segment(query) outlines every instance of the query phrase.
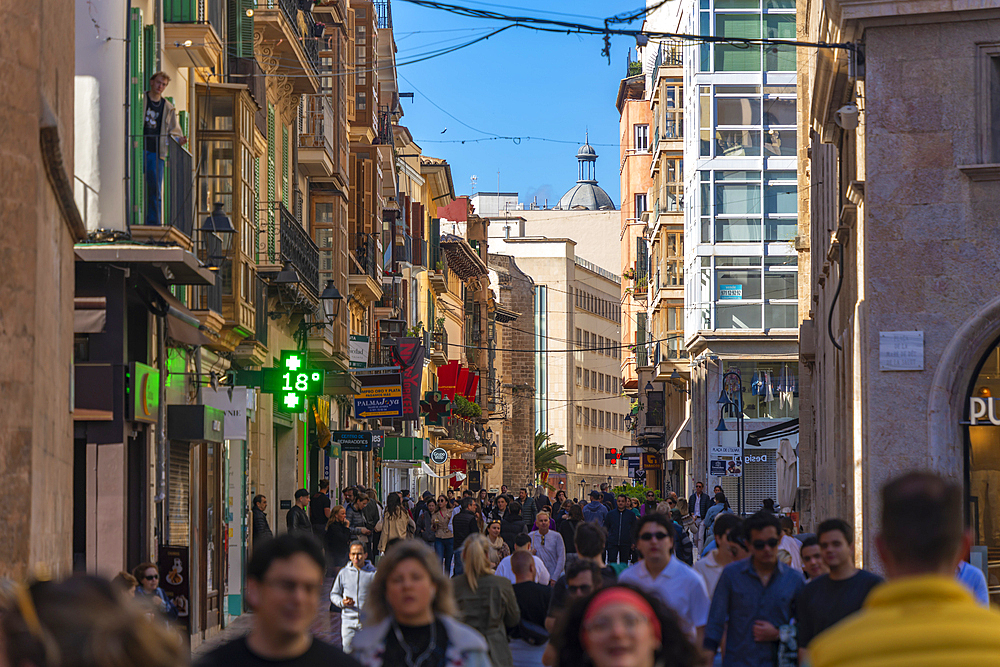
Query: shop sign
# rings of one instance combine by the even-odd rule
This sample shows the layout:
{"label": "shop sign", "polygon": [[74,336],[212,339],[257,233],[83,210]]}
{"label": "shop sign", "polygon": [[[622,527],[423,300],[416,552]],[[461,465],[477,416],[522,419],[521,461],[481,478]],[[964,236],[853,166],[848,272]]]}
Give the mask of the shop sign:
{"label": "shop sign", "polygon": [[641,468],[645,470],[662,470],[662,456],[658,453],[643,453],[641,457]]}
{"label": "shop sign", "polygon": [[987,423],[1000,427],[1000,418],[998,418],[994,403],[994,397],[983,398],[975,397],[970,397],[970,405],[969,409],[970,415],[970,426],[983,425]]}
{"label": "shop sign", "polygon": [[224,435],[227,440],[247,440],[248,387],[232,387],[215,390],[208,388],[203,388],[203,403],[222,411],[224,415]]}
{"label": "shop sign", "polygon": [[390,340],[390,346],[395,362],[399,364],[401,370],[402,390],[402,419],[417,419],[420,413],[420,392],[426,349],[423,343],[423,339],[418,337],[400,337]]}
{"label": "shop sign", "polygon": [[190,614],[189,605],[191,597],[189,555],[189,547],[160,545],[158,555],[158,566],[161,576],[159,584],[166,597],[171,600],[178,610],[178,621],[190,629]]}
{"label": "shop sign", "polygon": [[742,284],[737,284],[735,285],[720,285],[720,293],[719,300],[742,300]]}
{"label": "shop sign", "polygon": [[402,417],[403,404],[402,395],[401,373],[397,369],[389,370],[381,369],[376,372],[366,371],[358,371],[354,373],[361,383],[361,390],[355,398],[355,415],[358,419],[381,418],[397,418]]}
{"label": "shop sign", "polygon": [[725,476],[741,476],[742,471],[740,447],[738,445],[728,445],[717,442],[709,445],[709,474],[712,476],[724,477]]}
{"label": "shop sign", "polygon": [[159,370],[138,362],[133,362],[129,370],[131,379],[129,389],[131,396],[131,416],[133,421],[145,423],[156,423],[158,418],[159,400]]}
{"label": "shop sign", "polygon": [[275,394],[275,406],[288,412],[299,413],[305,410],[307,396],[316,396],[324,394],[325,369],[309,367],[306,353],[298,350],[281,350],[280,361],[274,368],[263,368],[261,376],[261,392]]}
{"label": "shop sign", "polygon": [[373,447],[373,431],[333,431],[331,435],[331,441],[339,446],[342,451],[372,451]]}
{"label": "shop sign", "polygon": [[880,332],[879,351],[880,371],[924,371],[924,340],[923,331],[899,331],[897,332]]}
{"label": "shop sign", "polygon": [[355,334],[351,334],[349,342],[349,366],[351,369],[360,368],[366,368],[369,354],[369,337]]}
{"label": "shop sign", "polygon": [[493,465],[495,462],[495,457],[492,455],[478,455],[477,460],[479,462],[488,465]]}
{"label": "shop sign", "polygon": [[432,450],[429,457],[431,462],[439,465],[444,463],[448,460],[449,456],[448,452],[442,448],[436,448]]}

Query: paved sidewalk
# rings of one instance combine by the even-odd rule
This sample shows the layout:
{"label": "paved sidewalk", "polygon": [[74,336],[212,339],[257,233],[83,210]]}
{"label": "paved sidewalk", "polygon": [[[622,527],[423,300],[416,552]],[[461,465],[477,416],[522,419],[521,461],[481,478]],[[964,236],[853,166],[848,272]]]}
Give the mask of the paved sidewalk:
{"label": "paved sidewalk", "polygon": [[[324,583],[324,588],[316,618],[312,627],[313,635],[328,643],[341,647],[342,643],[340,628],[340,613],[333,613],[329,611],[329,592],[333,584],[333,578],[327,578]],[[248,612],[235,618],[233,622],[219,633],[201,644],[191,651],[192,661],[196,661],[199,657],[230,641],[248,634],[251,628],[253,620],[253,612]]]}

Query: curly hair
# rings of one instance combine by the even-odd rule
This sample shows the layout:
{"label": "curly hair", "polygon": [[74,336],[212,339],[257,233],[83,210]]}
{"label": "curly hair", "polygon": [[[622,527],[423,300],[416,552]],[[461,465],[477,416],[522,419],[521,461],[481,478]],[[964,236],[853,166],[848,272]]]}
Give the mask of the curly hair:
{"label": "curly hair", "polygon": [[[617,588],[626,588],[640,595],[651,607],[659,620],[661,628],[661,648],[653,654],[653,663],[658,667],[696,667],[701,664],[701,658],[698,651],[682,629],[677,614],[657,599],[637,588],[628,585],[616,584]],[[557,667],[594,667],[594,663],[580,641],[584,616],[588,607],[596,595],[609,589],[603,588],[581,599],[573,601],[557,623],[555,630],[551,637],[551,641],[558,655]]]}
{"label": "curly hair", "polygon": [[433,551],[422,541],[411,539],[400,541],[389,548],[379,561],[376,573],[372,581],[364,611],[371,623],[375,625],[394,613],[385,600],[388,580],[397,567],[404,561],[412,559],[422,566],[428,573],[436,590],[432,605],[435,616],[443,615],[454,616],[456,610],[451,581],[443,572],[441,562]]}

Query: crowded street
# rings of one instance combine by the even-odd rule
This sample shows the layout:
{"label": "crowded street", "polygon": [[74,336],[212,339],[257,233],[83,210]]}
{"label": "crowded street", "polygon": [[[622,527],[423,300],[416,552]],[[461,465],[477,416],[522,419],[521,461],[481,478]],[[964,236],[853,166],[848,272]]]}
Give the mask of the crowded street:
{"label": "crowded street", "polygon": [[1000,0],[545,0],[511,5],[479,0],[41,0],[0,10],[0,442],[0,667],[1000,667],[1000,298],[983,280],[1000,266]]}

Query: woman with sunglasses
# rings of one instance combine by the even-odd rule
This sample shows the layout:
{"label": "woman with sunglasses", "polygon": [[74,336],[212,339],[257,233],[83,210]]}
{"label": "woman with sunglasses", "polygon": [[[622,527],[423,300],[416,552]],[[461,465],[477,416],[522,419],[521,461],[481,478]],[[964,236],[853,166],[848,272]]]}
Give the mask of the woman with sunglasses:
{"label": "woman with sunglasses", "polygon": [[452,509],[451,502],[442,494],[438,499],[437,509],[432,516],[432,527],[435,534],[434,549],[438,557],[443,563],[443,571],[446,575],[450,575],[453,555],[453,535],[451,523],[452,515]]}
{"label": "woman with sunglasses", "polygon": [[694,667],[701,664],[699,652],[686,636],[678,621],[677,615],[654,596],[629,586],[617,585],[602,589],[574,603],[563,617],[551,639],[558,655],[557,667]]}
{"label": "woman with sunglasses", "polygon": [[135,593],[137,599],[147,602],[151,607],[171,620],[177,620],[179,611],[172,601],[168,599],[159,584],[160,580],[158,566],[150,562],[145,562],[133,568],[133,575],[139,583]]}

